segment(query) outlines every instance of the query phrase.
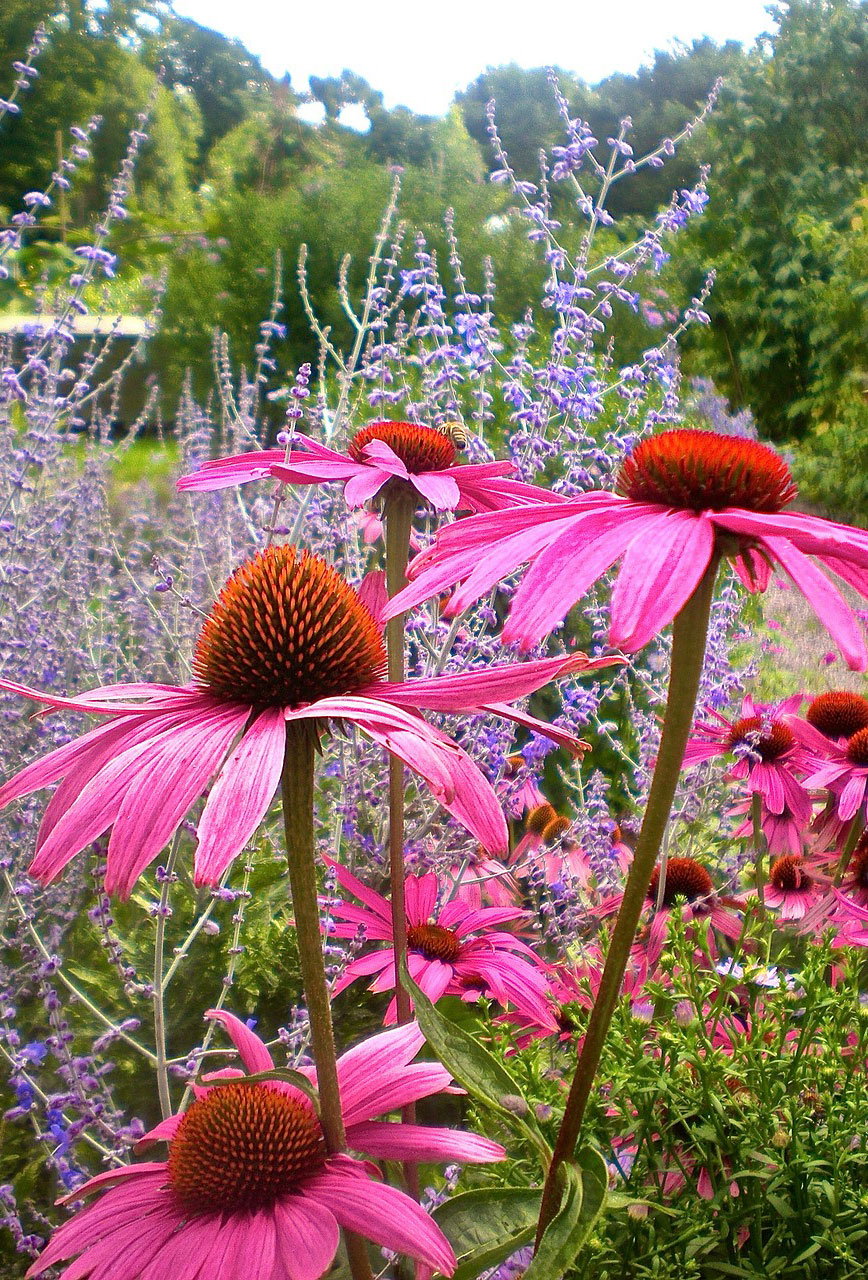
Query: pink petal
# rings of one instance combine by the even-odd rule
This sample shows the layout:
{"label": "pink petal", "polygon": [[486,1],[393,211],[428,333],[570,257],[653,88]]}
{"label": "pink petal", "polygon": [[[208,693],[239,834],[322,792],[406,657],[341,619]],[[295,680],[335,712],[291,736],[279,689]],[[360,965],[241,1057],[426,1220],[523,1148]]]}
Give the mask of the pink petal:
{"label": "pink petal", "polygon": [[788,542],[780,538],[765,538],[767,547],[808,601],[821,621],[829,631],[851,669],[863,671],[868,667],[868,658],[863,631],[837,587],[803,554]]}
{"label": "pink petal", "polygon": [[710,522],[702,515],[680,511],[664,513],[648,523],[640,536],[635,537],[626,551],[612,594],[610,642],[630,652],[641,648],[675,617],[693,593],[710,561],[714,542],[714,531]]}
{"label": "pink petal", "polygon": [[344,1228],[353,1231],[387,1248],[427,1262],[447,1275],[451,1275],[455,1268],[455,1257],[444,1235],[417,1203],[404,1193],[388,1185],[372,1182],[353,1161],[331,1159],[322,1173],[306,1180],[301,1188],[302,1194],[327,1208]]}
{"label": "pink petal", "polygon": [[365,466],[359,470],[357,474],[347,481],[344,488],[344,499],[351,508],[361,506],[373,498],[392,477],[388,471],[372,466]]}
{"label": "pink petal", "polygon": [[457,1161],[463,1163],[486,1163],[504,1160],[505,1149],[497,1143],[474,1133],[402,1123],[377,1122],[355,1124],[347,1135],[348,1144],[355,1150],[377,1159],[423,1162]]}
{"label": "pink petal", "polygon": [[60,1261],[70,1258],[129,1225],[135,1226],[154,1214],[167,1214],[177,1222],[178,1216],[170,1197],[165,1190],[165,1164],[160,1178],[142,1178],[136,1180],[134,1187],[111,1191],[78,1212],[56,1229],[38,1261],[27,1274],[37,1274]]}
{"label": "pink petal", "polygon": [[258,716],[224,765],[212,789],[203,811],[197,830],[198,842],[195,857],[195,882],[197,886],[214,884],[252,836],[269,807],[280,781],[283,766],[286,738],[285,719],[281,708],[267,708]]}
{"label": "pink petal", "polygon": [[[61,1280],[83,1280],[88,1277],[92,1280],[139,1280],[141,1270],[154,1256],[164,1243],[170,1240],[178,1226],[178,1214],[166,1213],[161,1215],[152,1215],[131,1223],[107,1236],[85,1250],[82,1255],[62,1272]],[[27,1274],[41,1274],[41,1258],[40,1271]]]}
{"label": "pink petal", "polygon": [[381,624],[381,615],[388,601],[385,572],[381,570],[367,572],[357,589],[358,597],[368,609],[375,621]]}
{"label": "pink petal", "polygon": [[271,1055],[263,1042],[245,1023],[227,1011],[213,1009],[206,1012],[205,1017],[210,1020],[218,1022],[226,1031],[240,1055],[242,1061],[249,1072],[253,1074],[273,1070],[274,1064]]}
{"label": "pink petal", "polygon": [[[483,704],[480,710],[512,722],[534,733],[547,738],[574,756],[578,756],[588,749],[590,744],[579,738],[569,730],[548,723],[504,703]],[[621,659],[613,658],[607,665],[620,664]]]}
{"label": "pink petal", "polygon": [[437,896],[437,876],[432,872],[422,876],[407,876],[404,887],[407,922],[412,925],[427,923],[434,912]]}
{"label": "pink petal", "polygon": [[411,482],[414,488],[438,510],[452,510],[458,506],[461,498],[458,484],[453,476],[445,473],[433,472],[425,472],[411,475]]}
{"label": "pink petal", "polygon": [[583,508],[574,503],[567,506],[560,505],[517,508],[500,512],[490,512],[459,521],[441,530],[433,547],[415,558],[408,570],[411,584],[392,598],[384,614],[386,619],[399,614],[459,581],[464,580],[453,606],[457,612],[490,589],[503,577],[555,540],[563,529],[568,528],[572,516]]}
{"label": "pink petal", "polygon": [[285,462],[285,454],[283,448],[258,451],[207,461],[195,472],[186,474],[177,480],[176,487],[181,491],[208,491],[245,483],[268,476],[272,464]]}
{"label": "pink petal", "polygon": [[478,710],[487,704],[509,702],[530,695],[557,677],[613,664],[617,659],[590,662],[584,654],[574,656],[492,665],[484,670],[456,672],[432,677],[412,679],[401,683],[377,682],[357,691],[358,696],[370,696],[397,705],[445,712]]}
{"label": "pink petal", "polygon": [[487,851],[497,855],[505,852],[508,845],[508,833],[500,803],[491,785],[462,749],[453,741],[418,717],[412,716],[400,709],[367,697],[336,697],[321,700],[307,707],[285,712],[288,719],[328,717],[353,721],[364,734],[385,747],[424,779],[437,799],[479,840]]}
{"label": "pink petal", "polygon": [[174,1137],[183,1118],[183,1114],[179,1113],[170,1116],[145,1133],[136,1143],[134,1149],[137,1153],[159,1142],[168,1142]]}
{"label": "pink petal", "polygon": [[568,611],[615,562],[626,550],[637,533],[659,519],[659,508],[636,504],[623,505],[616,499],[610,508],[592,509],[570,519],[561,535],[536,557],[515,595],[503,636],[505,644],[518,640],[526,647],[536,643],[565,618]]}
{"label": "pink petal", "polygon": [[139,875],[165,845],[195,800],[199,797],[246,720],[246,712],[231,706],[220,712],[199,714],[164,736],[159,752],[148,756],[147,763],[129,783],[115,821],[108,850],[105,886],[107,893],[118,893],[121,898],[127,897]]}
{"label": "pink petal", "polygon": [[348,869],[331,858],[326,857],[323,861],[334,870],[340,885],[358,899],[391,928],[391,912],[389,904],[384,897],[368,887],[354,875]]}
{"label": "pink petal", "polygon": [[293,1195],[277,1201],[273,1209],[277,1238],[277,1252],[287,1280],[318,1280],[329,1268],[339,1245],[339,1229],[335,1217],[330,1210],[309,1197]]}
{"label": "pink petal", "polygon": [[[219,1230],[219,1218],[210,1216],[187,1220],[181,1229],[160,1247],[152,1261],[137,1274],[137,1280],[194,1280],[208,1276],[210,1280],[216,1280],[214,1273],[203,1271],[203,1258],[210,1249],[215,1235]],[[271,1272],[264,1270],[260,1273],[267,1277]]]}
{"label": "pink petal", "polygon": [[91,757],[108,758],[117,751],[117,744],[123,740],[124,736],[139,725],[140,717],[129,717],[101,724],[80,737],[69,742],[34,761],[15,775],[0,788],[0,807],[4,807],[14,799],[52,784],[69,772],[72,768],[86,766]]}
{"label": "pink petal", "polygon": [[404,462],[384,440],[373,438],[365,445],[363,451],[367,459],[378,468],[387,471],[392,475],[405,481],[410,479],[410,475]]}

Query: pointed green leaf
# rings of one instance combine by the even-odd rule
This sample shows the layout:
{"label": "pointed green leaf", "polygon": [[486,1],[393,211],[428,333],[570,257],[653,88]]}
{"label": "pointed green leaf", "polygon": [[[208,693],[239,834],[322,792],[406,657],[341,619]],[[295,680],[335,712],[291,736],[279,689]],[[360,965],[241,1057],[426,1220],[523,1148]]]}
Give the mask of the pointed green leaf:
{"label": "pointed green leaf", "polygon": [[[274,1068],[267,1071],[233,1077],[230,1083],[246,1085],[274,1081],[278,1081],[290,1084],[306,1096],[311,1102],[318,1117],[320,1116],[320,1106],[318,1092],[310,1080],[301,1072],[288,1068]],[[204,1087],[213,1087],[230,1081],[214,1080],[210,1081],[201,1076],[197,1078],[196,1083]]]}
{"label": "pointed green leaf", "polygon": [[484,1271],[495,1266],[534,1238],[540,1206],[541,1189],[500,1187],[470,1191],[451,1198],[434,1210],[432,1216],[453,1247],[459,1264],[452,1280],[473,1280]]}
{"label": "pointed green leaf", "polygon": [[524,1280],[561,1280],[584,1246],[605,1203],[608,1183],[608,1171],[602,1156],[591,1148],[581,1151],[576,1164],[564,1165],[565,1187],[560,1209],[545,1231],[532,1261],[524,1274]]}
{"label": "pointed green leaf", "polygon": [[437,1010],[430,1000],[409,975],[406,964],[402,964],[401,981],[413,998],[417,1021],[427,1041],[440,1061],[451,1073],[456,1081],[466,1089],[471,1096],[501,1110],[510,1110],[503,1107],[503,1098],[522,1098],[519,1086],[499,1060],[475,1039]]}

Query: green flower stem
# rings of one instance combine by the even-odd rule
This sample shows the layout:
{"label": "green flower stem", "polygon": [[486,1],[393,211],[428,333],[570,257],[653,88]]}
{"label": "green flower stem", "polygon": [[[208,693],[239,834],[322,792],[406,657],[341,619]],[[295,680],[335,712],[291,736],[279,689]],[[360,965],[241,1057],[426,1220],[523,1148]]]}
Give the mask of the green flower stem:
{"label": "green flower stem", "polygon": [[766,844],[763,833],[761,820],[762,812],[762,794],[754,790],[751,801],[752,831],[755,860],[755,885],[759,901],[758,912],[760,919],[764,919],[766,914],[764,898],[765,878],[764,860],[766,853]]}
{"label": "green flower stem", "polygon": [[[310,1024],[313,1055],[316,1068],[322,1130],[329,1153],[345,1151],[346,1141],[341,1106],[329,992],[323,955],[314,846],[314,763],[317,734],[313,722],[300,721],[287,723],[285,753],[282,777],[282,799],[288,866],[302,979]],[[365,1245],[359,1237],[344,1232],[353,1280],[371,1280],[372,1275]]]}
{"label": "green flower stem", "polygon": [[840,885],[846,873],[851,857],[865,826],[863,812],[861,807],[854,816],[848,831],[834,879],[835,886]]}
{"label": "green flower stem", "polygon": [[[407,950],[407,927],[404,888],[405,873],[404,854],[404,765],[398,757],[389,755],[389,819],[390,897],[396,968],[397,1023],[406,1024],[412,1019],[409,995],[400,979],[400,969]],[[415,504],[409,485],[391,486],[384,503],[386,553],[386,581],[388,596],[394,596],[405,586],[411,528]],[[388,621],[386,632],[388,659],[388,679],[394,683],[405,679],[405,639],[404,614]]]}
{"label": "green flower stem", "polygon": [[564,1163],[573,1157],[608,1029],[617,1004],[630,952],[670,814],[692,723],[703,662],[711,605],[719,558],[715,555],[693,594],[675,618],[668,694],[660,745],[644,816],[617,920],[614,927],[596,1001],[591,1012],[583,1044],[544,1187],[536,1241],[537,1245],[559,1208],[562,1191],[561,1170]]}
{"label": "green flower stem", "polygon": [[[405,897],[405,869],[404,846],[405,806],[404,765],[398,757],[389,755],[389,818],[390,904],[395,956],[395,988],[398,1025],[411,1022],[412,1012],[409,994],[401,979],[401,968],[407,954],[407,927]],[[409,556],[412,521],[415,508],[415,499],[409,485],[389,485],[384,504],[387,592],[390,597],[396,594],[407,584],[406,569]],[[405,633],[404,614],[388,621],[386,632],[389,681],[399,682],[405,679]],[[418,1200],[419,1192],[418,1165],[408,1161],[402,1166],[407,1193]],[[411,1103],[402,1108],[402,1122],[412,1124],[417,1120],[415,1104]]]}

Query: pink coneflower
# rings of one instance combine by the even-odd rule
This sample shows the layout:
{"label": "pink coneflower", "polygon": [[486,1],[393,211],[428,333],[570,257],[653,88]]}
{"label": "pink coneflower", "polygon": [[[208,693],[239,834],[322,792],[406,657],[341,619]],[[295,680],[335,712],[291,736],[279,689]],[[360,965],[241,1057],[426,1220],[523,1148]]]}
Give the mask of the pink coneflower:
{"label": "pink coneflower", "polygon": [[221,591],[201,630],[193,661],[195,681],[191,686],[132,684],[100,688],[74,698],[58,698],[3,680],[0,687],[43,703],[108,716],[106,723],[28,766],[0,789],[0,805],[62,779],[44,815],[31,872],[44,883],[53,880],[74,855],[111,827],[105,889],[126,896],[145,867],[159,853],[211,779],[215,779],[199,822],[195,868],[196,884],[214,884],[260,824],[281,779],[288,722],[307,721],[318,736],[329,722],[351,722],[421,775],[439,801],[493,853],[504,852],[509,841],[505,820],[493,788],[460,747],[419,715],[419,709],[490,711],[542,732],[575,751],[579,740],[505,704],[540,687],[555,674],[596,667],[583,656],[490,667],[484,670],[395,683],[383,681],[387,661],[380,628],[360,595],[321,558],[288,546],[272,546],[238,568]]}
{"label": "pink coneflower", "polygon": [[[709,919],[713,927],[732,940],[741,934],[742,920],[733,909],[741,906],[740,900],[734,897],[721,898],[716,892],[712,878],[706,867],[695,859],[687,857],[672,857],[667,860],[661,910],[656,910],[661,871],[660,866],[655,867],[646,896],[649,910],[653,912],[648,926],[637,938],[637,947],[641,947],[652,965],[658,961],[667,937],[671,911],[683,898],[682,917],[688,921],[699,921]],[[592,913],[602,918],[615,914],[620,908],[624,893],[618,893],[602,901]]]}
{"label": "pink coneflower", "polygon": [[[480,991],[505,1006],[528,993],[544,993],[545,979],[531,948],[515,935],[495,928],[502,923],[527,919],[527,912],[512,906],[474,909],[457,897],[438,908],[438,880],[434,872],[419,877],[410,875],[405,882],[407,929],[407,965],[413,979],[433,1003],[445,995],[467,996]],[[354,937],[361,925],[368,941],[391,944],[352,960],[333,989],[336,995],[360,978],[377,975],[369,990],[387,992],[395,987],[395,957],[391,911],[388,901],[338,864],[332,863],[340,884],[363,905],[340,902],[330,906],[337,923],[330,930],[335,937]],[[386,1025],[396,1020],[396,1003],[393,998],[385,1017]]]}
{"label": "pink coneflower", "polygon": [[805,713],[805,719],[822,734],[836,741],[846,740],[862,729],[868,728],[868,700],[860,695],[847,690],[832,690],[819,695],[811,701]]}
{"label": "pink coneflower", "polygon": [[[328,1154],[313,1104],[302,1091],[283,1081],[246,1084],[240,1071],[229,1069],[210,1077],[186,1112],[171,1116],[146,1135],[139,1146],[168,1142],[168,1159],[122,1167],[96,1176],[63,1200],[66,1204],[103,1192],[99,1199],[61,1226],[26,1277],[40,1276],[52,1266],[76,1257],[60,1278],[90,1277],[94,1280],[234,1280],[319,1280],[334,1260],[342,1227],[451,1276],[456,1260],[447,1239],[414,1199],[375,1178],[370,1164],[344,1154]],[[376,1160],[489,1162],[504,1158],[503,1148],[478,1135],[445,1129],[385,1122],[372,1119],[447,1088],[451,1077],[439,1064],[411,1062],[425,1041],[415,1023],[376,1035],[338,1059],[337,1066],[348,1147]],[[274,1069],[271,1057],[262,1041],[231,1013],[211,1011],[208,1016],[223,1023],[249,1072],[256,1074]],[[316,1085],[314,1068],[301,1070]]]}
{"label": "pink coneflower", "polygon": [[[557,964],[549,967],[546,973],[546,989],[543,994],[529,993],[530,998],[519,999],[513,1012],[505,1015],[504,1020],[514,1024],[521,1030],[515,1041],[519,1048],[525,1048],[532,1040],[556,1034],[560,1041],[575,1041],[578,1052],[584,1039],[579,1034],[598,995],[603,969],[603,962],[598,952],[590,952],[578,965]],[[643,998],[650,971],[646,955],[638,955],[635,963],[628,968],[622,980],[621,995],[630,997],[635,1007]]]}
{"label": "pink coneflower", "polygon": [[805,749],[803,766],[807,773],[804,782],[805,787],[828,788],[834,798],[835,817],[842,823],[846,823],[865,807],[868,790],[868,728],[858,730],[848,738],[836,740],[829,738],[808,722],[797,717],[790,717],[788,723],[794,735]]}
{"label": "pink coneflower", "polygon": [[782,919],[801,920],[818,901],[822,891],[816,881],[808,872],[804,857],[796,855],[786,855],[776,859],[770,867],[768,881],[763,887],[763,900],[766,905],[776,910]]}
{"label": "pink coneflower", "polygon": [[541,867],[547,884],[569,879],[575,880],[585,887],[590,883],[593,873],[589,860],[571,833],[574,825],[571,819],[556,812],[552,805],[544,801],[528,812],[525,822],[525,833],[509,856],[509,864],[516,875],[526,876],[534,867]]}
{"label": "pink coneflower", "polygon": [[478,464],[459,463],[456,445],[449,431],[403,421],[378,421],[361,428],[351,439],[345,455],[337,452],[298,432],[293,435],[289,458],[283,449],[263,450],[205,462],[197,472],[181,477],[177,483],[180,490],[213,490],[270,477],[285,483],[304,485],[344,481],[344,496],[350,507],[362,506],[390,486],[408,488],[437,509],[461,509],[475,512],[494,511],[518,505],[563,502],[562,498],[531,485],[504,478],[516,468],[509,460]]}
{"label": "pink coneflower", "polygon": [[752,592],[766,589],[773,564],[778,564],[804,594],[852,667],[865,670],[868,658],[862,629],[837,587],[807,558],[812,555],[864,595],[868,595],[868,533],[808,515],[782,512],[797,492],[787,465],[769,448],[751,440],[694,429],[676,429],[643,440],[621,466],[613,492],[590,492],[562,506],[535,506],[473,516],[439,530],[435,545],[411,562],[411,584],[391,600],[387,613],[392,617],[459,582],[447,611],[457,615],[526,561],[532,563],[514,597],[502,639],[531,647],[564,619],[569,608],[620,558],[622,564],[612,592],[610,641],[631,652],[643,646],[682,610],[717,553],[733,558],[738,575]]}
{"label": "pink coneflower", "polygon": [[[503,785],[508,788],[505,805],[510,817],[521,818],[529,811],[546,802],[545,798],[527,764],[522,754],[518,753],[507,756]],[[517,778],[523,778],[519,783],[513,782]]]}
{"label": "pink coneflower", "polygon": [[[744,782],[747,790],[762,797],[763,814],[781,819],[786,812],[788,821],[800,834],[806,830],[812,818],[813,808],[811,796],[793,772],[808,759],[784,718],[794,712],[802,701],[801,695],[795,695],[777,706],[768,707],[755,703],[750,696],[744,698],[739,719],[732,721],[713,709],[707,709],[711,719],[696,720],[684,754],[683,767],[688,768],[717,756],[735,756],[736,762],[729,771],[729,776]],[[775,827],[774,835],[776,846],[781,842],[781,834]],[[790,835],[788,829],[785,838],[789,847]]]}

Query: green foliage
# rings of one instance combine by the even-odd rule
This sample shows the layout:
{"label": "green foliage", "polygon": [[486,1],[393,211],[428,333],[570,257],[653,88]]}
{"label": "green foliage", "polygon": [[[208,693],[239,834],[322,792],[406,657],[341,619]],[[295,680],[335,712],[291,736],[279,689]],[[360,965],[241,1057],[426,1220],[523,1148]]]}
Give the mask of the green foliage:
{"label": "green foliage", "polygon": [[474,1280],[484,1269],[495,1266],[533,1239],[539,1214],[541,1190],[510,1187],[478,1189],[451,1197],[435,1209],[432,1215],[452,1246],[459,1264],[453,1280]]}
{"label": "green foliage", "polygon": [[817,309],[851,249],[842,245],[868,173],[868,141],[863,124],[868,114],[868,10],[864,0],[797,0],[778,8],[779,32],[759,47],[727,85],[703,149],[712,166],[707,213],[691,232],[694,279],[713,266],[719,274],[710,302],[711,329],[693,338],[701,350],[702,365],[726,391],[736,406],[751,405],[762,435],[776,439],[805,434],[813,419],[823,415],[865,327],[864,292],[850,299],[840,315],[818,318]]}

